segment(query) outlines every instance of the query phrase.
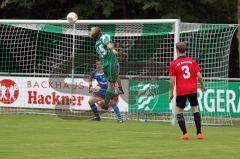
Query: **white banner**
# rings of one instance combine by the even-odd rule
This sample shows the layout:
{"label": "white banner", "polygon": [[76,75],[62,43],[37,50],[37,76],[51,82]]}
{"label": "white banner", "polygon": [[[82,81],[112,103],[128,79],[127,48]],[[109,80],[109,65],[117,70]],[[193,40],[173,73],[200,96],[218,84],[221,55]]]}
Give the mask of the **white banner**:
{"label": "white banner", "polygon": [[[88,93],[88,82],[82,78],[78,78],[73,80],[69,78],[60,78],[54,79],[54,78],[28,77],[8,77],[0,76],[0,107],[11,107],[34,108],[42,108],[53,109],[57,108],[66,107],[70,105],[72,110],[89,110],[90,108],[88,102],[92,95]],[[122,84],[124,87],[125,92],[124,96],[120,96],[118,104],[120,111],[124,112],[128,111],[128,90],[127,92],[128,84],[128,80],[122,80]],[[93,84],[97,85],[96,80]]]}

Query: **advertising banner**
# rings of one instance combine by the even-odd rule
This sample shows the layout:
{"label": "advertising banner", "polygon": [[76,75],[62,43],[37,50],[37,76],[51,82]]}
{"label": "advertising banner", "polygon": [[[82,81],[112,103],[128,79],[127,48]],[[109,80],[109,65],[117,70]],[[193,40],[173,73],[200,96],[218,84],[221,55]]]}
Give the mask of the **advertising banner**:
{"label": "advertising banner", "polygon": [[[77,78],[73,80],[69,78],[54,78],[28,77],[6,77],[0,76],[0,107],[11,107],[34,108],[41,108],[52,109],[64,107],[70,107],[74,110],[90,110],[89,106],[88,101],[93,94],[89,94],[88,83],[86,79],[81,78]],[[128,101],[126,97],[127,93],[124,95],[119,97],[119,103],[118,103],[120,110],[124,112],[128,111]],[[128,86],[128,80],[122,80],[123,86],[126,87]],[[96,80],[92,85],[97,86]]]}
{"label": "advertising banner", "polygon": [[[203,115],[208,115],[210,114],[218,116],[225,115],[230,113],[233,116],[240,116],[240,82],[206,82],[207,89],[204,93],[201,89],[197,89],[198,95],[199,109]],[[129,111],[132,112],[167,113],[171,112],[171,106],[168,101],[169,93],[169,81],[164,80],[154,81],[147,81],[129,80],[129,87],[130,90],[129,95]],[[190,106],[188,102],[185,111],[190,111]]]}

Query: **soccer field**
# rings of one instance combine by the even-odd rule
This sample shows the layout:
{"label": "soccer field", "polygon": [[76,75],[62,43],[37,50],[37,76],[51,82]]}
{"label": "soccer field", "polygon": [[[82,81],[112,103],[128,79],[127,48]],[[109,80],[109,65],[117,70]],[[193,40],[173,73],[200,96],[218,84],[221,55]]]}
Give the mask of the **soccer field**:
{"label": "soccer field", "polygon": [[195,130],[193,126],[188,126],[190,135],[190,140],[184,141],[180,139],[180,132],[178,126],[172,126],[167,123],[144,123],[132,121],[127,121],[121,125],[112,120],[103,120],[99,122],[95,122],[88,120],[63,120],[54,116],[11,115],[0,115],[0,124],[1,128],[0,133],[0,159],[36,159],[40,158],[55,159],[69,159],[90,158],[119,159],[133,159],[176,158],[193,159],[202,158],[206,159],[211,158],[216,158],[221,159],[232,158],[236,159],[239,155],[240,140],[239,136],[240,126],[225,127],[219,126],[206,126],[202,128],[205,136],[205,140],[197,140],[195,136]]}

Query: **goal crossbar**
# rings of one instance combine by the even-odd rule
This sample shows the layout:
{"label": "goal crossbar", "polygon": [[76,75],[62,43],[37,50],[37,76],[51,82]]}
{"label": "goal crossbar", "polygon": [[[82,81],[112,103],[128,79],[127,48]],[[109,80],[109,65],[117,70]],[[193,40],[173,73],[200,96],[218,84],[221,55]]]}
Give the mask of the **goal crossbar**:
{"label": "goal crossbar", "polygon": [[[180,20],[178,19],[133,19],[129,20],[78,20],[74,23],[77,24],[125,24],[129,23],[133,24],[142,23],[146,24],[161,23],[174,23]],[[24,24],[28,23],[33,24],[71,24],[66,20],[18,20],[12,19],[14,20],[4,19],[0,19],[0,23],[9,23]]]}

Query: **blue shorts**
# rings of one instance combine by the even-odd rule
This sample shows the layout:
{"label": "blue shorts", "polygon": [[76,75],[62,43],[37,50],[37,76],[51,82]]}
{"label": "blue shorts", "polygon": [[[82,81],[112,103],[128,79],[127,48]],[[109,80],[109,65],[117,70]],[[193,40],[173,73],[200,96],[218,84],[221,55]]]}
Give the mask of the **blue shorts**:
{"label": "blue shorts", "polygon": [[99,91],[94,93],[94,95],[103,99],[105,99],[106,89],[102,89],[102,87]]}

